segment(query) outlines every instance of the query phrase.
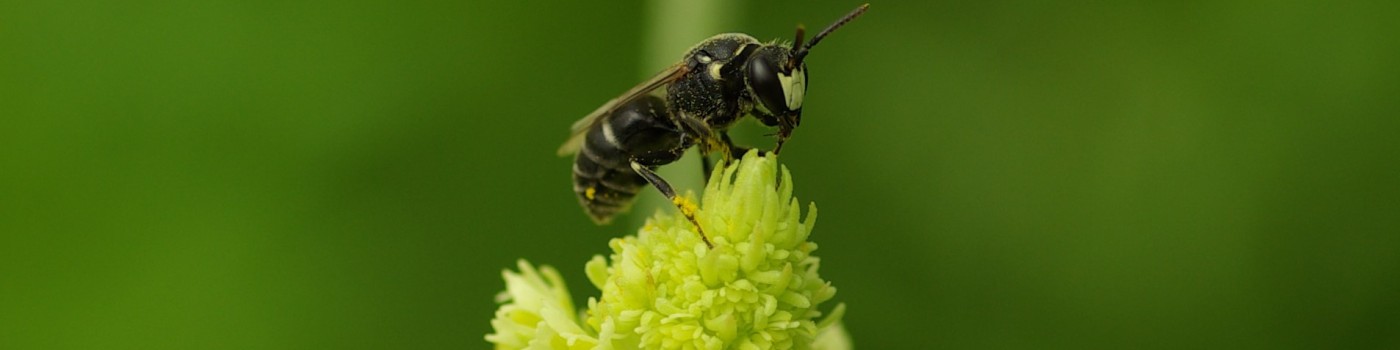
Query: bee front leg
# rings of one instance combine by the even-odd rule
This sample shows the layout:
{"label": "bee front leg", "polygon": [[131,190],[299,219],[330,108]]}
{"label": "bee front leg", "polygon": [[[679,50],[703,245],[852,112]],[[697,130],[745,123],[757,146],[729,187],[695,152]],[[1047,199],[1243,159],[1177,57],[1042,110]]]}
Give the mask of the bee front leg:
{"label": "bee front leg", "polygon": [[727,160],[730,161],[740,158],[751,150],[750,148],[736,145],[734,143],[727,133],[726,131],[720,135],[722,140],[726,147],[729,151]]}
{"label": "bee front leg", "polygon": [[718,152],[728,161],[733,158],[730,152],[727,133],[714,131],[706,122],[699,118],[682,113],[677,115],[677,118],[692,137],[696,139],[696,143],[701,153],[702,170],[702,174],[707,184],[713,169],[713,164],[709,157],[711,153]]}
{"label": "bee front leg", "polygon": [[707,156],[712,153],[717,152],[726,157],[729,157],[727,145],[721,138],[721,133],[714,131],[706,122],[699,118],[681,113],[677,118],[692,135],[697,140],[697,144],[703,156]]}
{"label": "bee front leg", "polygon": [[630,164],[633,170],[640,175],[661,192],[667,199],[671,201],[690,222],[695,225],[697,232],[707,247],[713,248],[714,246],[705,234],[701,226],[696,217],[699,208],[694,202],[685,197],[678,196],[673,189],[670,184],[663,179],[648,167],[639,163],[634,160]]}
{"label": "bee front leg", "polygon": [[[727,132],[720,132],[719,136],[727,151],[724,155],[725,165],[737,159],[742,158],[743,155],[750,151],[750,148],[735,145]],[[714,167],[713,161],[707,157],[701,157],[703,171],[705,182],[708,183]]]}

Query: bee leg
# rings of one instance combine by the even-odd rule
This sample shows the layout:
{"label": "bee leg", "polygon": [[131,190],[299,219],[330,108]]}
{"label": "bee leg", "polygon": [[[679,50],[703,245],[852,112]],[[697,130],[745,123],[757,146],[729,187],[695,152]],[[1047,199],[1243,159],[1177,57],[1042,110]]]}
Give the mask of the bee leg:
{"label": "bee leg", "polygon": [[770,114],[764,113],[756,109],[751,112],[753,116],[766,126],[775,127],[779,127],[779,132],[768,136],[776,136],[776,145],[773,150],[767,152],[776,156],[781,150],[784,144],[791,135],[791,127],[786,125],[780,118]]}
{"label": "bee leg", "polygon": [[712,153],[718,152],[727,159],[729,156],[728,145],[721,137],[722,133],[716,132],[703,120],[687,115],[683,114],[677,117],[686,129],[691,132],[696,140],[702,156],[707,156]]}
{"label": "bee leg", "polygon": [[727,161],[731,161],[740,158],[751,150],[750,148],[735,145],[735,144],[726,132],[721,134],[721,139],[729,151]]}
{"label": "bee leg", "polygon": [[771,153],[778,154],[781,150],[785,142],[790,138],[791,134],[791,128],[785,126],[781,127],[778,135],[776,147],[774,149]]}
{"label": "bee leg", "polygon": [[[729,158],[725,161],[728,163],[734,159],[738,159],[751,150],[750,148],[735,145],[732,140],[726,132],[720,133],[723,141],[727,146],[730,151]],[[778,151],[781,147],[781,143],[778,144],[778,149],[768,152],[776,157]],[[776,188],[781,186],[782,177],[777,177],[777,181],[775,187]],[[709,169],[707,168],[706,173],[706,183],[709,183],[708,173],[709,175]],[[707,159],[705,165],[709,165],[708,160]],[[760,156],[762,153],[764,151],[760,151]]]}
{"label": "bee leg", "polygon": [[[720,138],[728,151],[724,155],[724,164],[730,163],[740,158],[751,150],[750,148],[735,145],[732,140],[726,132],[719,132]],[[708,183],[714,167],[714,163],[709,157],[701,156],[702,166],[705,182]]]}
{"label": "bee leg", "polygon": [[712,152],[719,151],[724,156],[726,160],[730,160],[730,154],[727,148],[727,134],[720,132],[716,132],[706,124],[703,120],[684,114],[679,114],[676,119],[680,121],[682,125],[696,140],[700,154],[702,165],[702,172],[705,182],[708,182],[713,169],[713,164],[709,157]]}
{"label": "bee leg", "polygon": [[[724,164],[732,163],[736,159],[742,158],[743,155],[750,151],[750,148],[735,145],[732,140],[726,132],[719,132],[719,138],[727,151],[723,154]],[[714,162],[708,157],[701,157],[702,161],[702,166],[705,182],[708,183],[714,167]]]}
{"label": "bee leg", "polygon": [[685,197],[678,196],[670,185],[652,170],[646,166],[634,161],[630,163],[633,170],[640,175],[656,188],[680,210],[681,214],[687,218],[694,225],[702,240],[708,248],[713,248],[714,246],[705,234],[701,226],[696,217],[698,210],[698,206],[692,201]]}

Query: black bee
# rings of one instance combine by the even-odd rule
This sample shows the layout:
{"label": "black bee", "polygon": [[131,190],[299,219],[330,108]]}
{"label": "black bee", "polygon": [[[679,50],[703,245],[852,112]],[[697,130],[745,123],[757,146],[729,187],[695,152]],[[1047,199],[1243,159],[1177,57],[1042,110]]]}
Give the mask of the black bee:
{"label": "black bee", "polygon": [[[702,154],[718,153],[729,160],[746,150],[735,146],[726,133],[727,128],[741,117],[750,114],[766,125],[778,127],[777,144],[772,152],[777,154],[799,124],[807,82],[807,72],[804,59],[812,48],[831,32],[865,12],[866,3],[830,25],[803,45],[804,28],[798,26],[794,44],[762,43],[747,34],[733,33],[715,35],[691,48],[680,61],[618,97],[611,100],[572,125],[572,136],[557,150],[560,156],[576,154],[572,171],[574,192],[590,217],[599,224],[607,223],[615,215],[628,209],[637,193],[649,182],[675,204],[698,229],[695,204],[677,196],[669,184],[653,171],[656,167],[674,162],[690,147],[699,144]],[[707,177],[710,166],[707,156],[705,160]],[[712,244],[700,231],[706,245]]]}

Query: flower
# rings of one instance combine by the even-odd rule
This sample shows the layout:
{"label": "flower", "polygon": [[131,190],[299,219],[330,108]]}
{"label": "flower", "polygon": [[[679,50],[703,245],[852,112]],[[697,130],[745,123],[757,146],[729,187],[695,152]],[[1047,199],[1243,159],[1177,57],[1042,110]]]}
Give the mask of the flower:
{"label": "flower", "polygon": [[497,310],[491,323],[496,333],[487,335],[485,340],[497,344],[497,349],[593,349],[598,341],[580,327],[568,291],[558,272],[549,266],[544,266],[537,270],[526,261],[520,259],[518,263],[519,273],[507,270],[502,273],[508,288],[497,296],[497,303],[505,303]]}
{"label": "flower", "polygon": [[818,306],[834,297],[836,289],[818,275],[819,259],[811,254],[818,246],[808,240],[816,217],[815,205],[809,205],[807,217],[802,219],[797,199],[792,197],[792,178],[786,169],[779,167],[774,157],[751,152],[738,162],[715,170],[707,186],[696,218],[715,246],[708,249],[694,226],[684,217],[661,212],[653,216],[636,235],[611,239],[609,257],[596,256],[584,266],[587,277],[602,293],[600,297],[589,298],[586,312],[576,319],[559,274],[546,266],[538,271],[522,260],[519,274],[506,270],[507,292],[492,324],[496,331],[486,337],[500,349],[850,349],[849,338],[839,323],[845,305],[838,305],[822,320]]}

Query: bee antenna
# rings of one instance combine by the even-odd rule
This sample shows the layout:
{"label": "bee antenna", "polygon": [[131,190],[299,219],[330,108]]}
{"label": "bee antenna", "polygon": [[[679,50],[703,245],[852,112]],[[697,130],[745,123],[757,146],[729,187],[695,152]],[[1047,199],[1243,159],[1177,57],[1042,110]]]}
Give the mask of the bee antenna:
{"label": "bee antenna", "polygon": [[803,55],[805,56],[806,47],[801,46],[803,42],[805,33],[805,28],[806,27],[799,23],[796,29],[795,39],[792,45],[794,48],[792,49],[793,53],[791,57],[797,57],[797,52],[804,52]]}
{"label": "bee antenna", "polygon": [[794,68],[801,63],[810,50],[814,46],[830,33],[861,15],[868,9],[869,4],[867,3],[858,7],[835,22],[828,26],[816,35],[810,41],[798,48],[797,46],[801,43],[804,32],[804,28],[799,25],[797,32],[797,41],[794,42],[794,47],[788,64],[790,68]]}

